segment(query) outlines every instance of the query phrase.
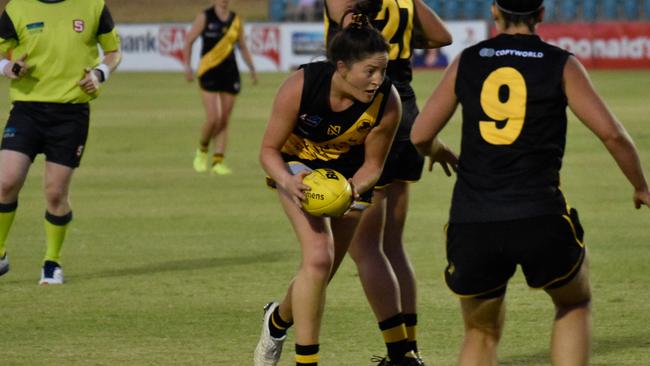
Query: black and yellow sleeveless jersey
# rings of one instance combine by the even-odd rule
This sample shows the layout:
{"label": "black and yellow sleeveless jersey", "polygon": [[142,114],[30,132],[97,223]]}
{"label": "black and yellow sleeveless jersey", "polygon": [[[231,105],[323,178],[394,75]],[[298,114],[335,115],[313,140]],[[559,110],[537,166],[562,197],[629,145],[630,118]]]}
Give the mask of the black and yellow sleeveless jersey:
{"label": "black and yellow sleeveless jersey", "polygon": [[87,95],[77,84],[84,76],[84,69],[96,67],[101,61],[98,44],[107,52],[119,50],[119,39],[110,13],[103,0],[11,0],[0,17],[0,51],[4,54],[11,53],[14,59],[27,55],[25,62],[29,67],[27,74],[18,80],[11,80],[10,99],[14,101],[26,101],[64,103],[86,103],[97,95]]}
{"label": "black and yellow sleeveless jersey", "polygon": [[[402,99],[408,98],[414,96],[414,92],[410,84],[412,80],[412,71],[411,58],[413,51],[412,42],[414,15],[414,7],[413,0],[382,0],[382,9],[372,21],[373,26],[381,32],[390,45],[389,56],[389,62],[387,70],[387,75],[395,86]],[[340,30],[339,19],[331,19],[327,10],[327,6],[324,6],[324,15],[326,43],[334,34]]]}
{"label": "black and yellow sleeveless jersey", "polygon": [[462,137],[458,176],[453,195],[450,222],[476,222],[509,220],[564,212],[566,204],[559,187],[561,166],[565,145],[567,125],[567,100],[563,90],[563,70],[570,53],[543,42],[537,35],[501,35],[465,49],[460,57],[455,88],[455,93],[462,107]]}
{"label": "black and yellow sleeveless jersey", "polygon": [[335,68],[332,64],[325,62],[316,62],[300,66],[304,71],[304,82],[298,117],[292,133],[281,150],[285,161],[301,161],[313,169],[325,167],[335,169],[347,177],[351,177],[363,163],[365,155],[364,145],[366,137],[371,130],[380,123],[385,107],[390,95],[391,83],[386,79],[380,87],[372,101],[368,103],[356,102],[344,111],[335,112],[330,109],[330,93],[331,83]]}
{"label": "black and yellow sleeveless jersey", "polygon": [[204,11],[206,18],[206,22],[203,30],[201,34],[202,40],[202,44],[201,57],[197,74],[201,76],[210,70],[220,66],[236,67],[236,60],[234,50],[242,31],[240,16],[231,11],[226,21],[220,20],[212,6]]}

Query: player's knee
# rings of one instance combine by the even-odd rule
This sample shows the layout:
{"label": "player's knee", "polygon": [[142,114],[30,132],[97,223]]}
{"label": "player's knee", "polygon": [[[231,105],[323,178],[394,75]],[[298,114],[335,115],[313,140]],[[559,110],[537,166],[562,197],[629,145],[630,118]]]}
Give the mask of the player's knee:
{"label": "player's knee", "polygon": [[49,207],[59,207],[62,205],[67,204],[67,190],[63,188],[54,186],[49,186],[45,188],[45,196],[47,203]]}
{"label": "player's knee", "polygon": [[324,244],[312,249],[311,253],[303,258],[302,266],[304,270],[308,272],[312,277],[323,278],[324,280],[328,279],[334,262],[334,255],[333,250],[330,250],[330,246]]}

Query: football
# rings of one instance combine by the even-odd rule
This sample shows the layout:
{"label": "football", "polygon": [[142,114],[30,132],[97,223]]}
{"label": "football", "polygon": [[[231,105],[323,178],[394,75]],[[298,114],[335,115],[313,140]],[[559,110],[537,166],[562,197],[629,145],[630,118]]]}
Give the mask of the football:
{"label": "football", "polygon": [[305,199],[303,202],[303,209],[308,213],[315,216],[340,217],[347,211],[352,201],[352,189],[345,176],[332,169],[321,168],[313,171],[303,178],[303,183],[311,188],[305,192]]}

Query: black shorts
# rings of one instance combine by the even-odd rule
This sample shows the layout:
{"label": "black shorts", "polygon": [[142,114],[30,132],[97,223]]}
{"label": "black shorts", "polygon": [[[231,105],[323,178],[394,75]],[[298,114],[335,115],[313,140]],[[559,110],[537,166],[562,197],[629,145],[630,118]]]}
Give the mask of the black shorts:
{"label": "black shorts", "polygon": [[381,175],[375,186],[375,189],[382,189],[391,183],[396,181],[409,182],[416,182],[421,178],[424,162],[424,157],[420,155],[413,145],[410,141],[395,141],[392,146],[387,158]]}
{"label": "black shorts", "polygon": [[579,221],[577,211],[572,208],[569,214],[543,216],[516,220],[474,223],[450,223],[447,230],[447,267],[445,271],[445,279],[449,288],[455,293],[461,296],[485,298],[499,297],[505,293],[508,281],[515,272],[517,264],[521,266],[528,285],[533,288],[546,289],[558,288],[570,282],[578,272],[585,256],[585,248],[582,242],[584,233]]}
{"label": "black shorts", "polygon": [[227,62],[226,63],[209,70],[200,77],[199,81],[201,89],[210,92],[224,92],[236,95],[241,91],[241,85],[240,74],[236,64],[231,64]]}
{"label": "black shorts", "polygon": [[416,182],[421,178],[424,162],[424,157],[420,155],[410,141],[410,130],[419,112],[415,98],[408,98],[402,99],[403,108],[402,117],[396,136],[388,155],[381,175],[375,187],[377,189],[381,189],[393,182],[397,181],[408,182]]}
{"label": "black shorts", "polygon": [[29,102],[15,102],[4,130],[1,149],[17,151],[26,154],[33,161],[37,154],[42,153],[46,156],[46,161],[55,163],[74,168],[79,167],[88,134],[89,120],[89,107],[88,103],[80,104],[72,104]]}

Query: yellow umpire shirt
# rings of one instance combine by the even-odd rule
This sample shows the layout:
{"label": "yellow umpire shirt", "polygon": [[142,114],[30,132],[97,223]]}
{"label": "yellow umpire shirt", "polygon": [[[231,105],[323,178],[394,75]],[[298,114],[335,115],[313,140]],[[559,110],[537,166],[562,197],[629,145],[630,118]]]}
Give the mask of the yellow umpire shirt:
{"label": "yellow umpire shirt", "polygon": [[25,62],[29,67],[27,73],[18,80],[12,80],[10,88],[10,101],[21,101],[63,103],[85,103],[95,98],[97,94],[88,96],[77,84],[85,75],[84,68],[95,68],[101,62],[98,43],[106,53],[119,50],[119,39],[110,13],[103,0],[10,0],[0,18],[0,52],[6,55],[10,52],[14,61],[26,54]]}

